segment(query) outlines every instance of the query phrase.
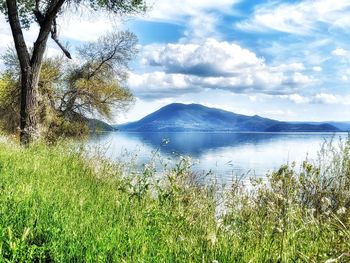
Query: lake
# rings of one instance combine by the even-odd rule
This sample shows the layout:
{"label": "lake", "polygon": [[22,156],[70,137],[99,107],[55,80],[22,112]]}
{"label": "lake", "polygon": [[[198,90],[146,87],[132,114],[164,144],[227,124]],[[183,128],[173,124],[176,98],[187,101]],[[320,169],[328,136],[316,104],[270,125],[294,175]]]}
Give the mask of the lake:
{"label": "lake", "polygon": [[190,156],[194,164],[192,169],[197,172],[204,173],[211,171],[215,176],[225,182],[236,176],[247,174],[251,176],[263,177],[270,171],[276,169],[281,165],[295,161],[299,165],[307,158],[311,160],[316,160],[318,152],[324,142],[332,139],[347,138],[347,133],[224,133],[186,132],[172,132],[168,133],[152,132],[143,133],[133,132],[113,132],[92,136],[89,145],[92,151],[98,151],[112,160],[125,161],[134,160],[140,167],[152,159],[158,162],[162,160],[173,165],[183,156]]}

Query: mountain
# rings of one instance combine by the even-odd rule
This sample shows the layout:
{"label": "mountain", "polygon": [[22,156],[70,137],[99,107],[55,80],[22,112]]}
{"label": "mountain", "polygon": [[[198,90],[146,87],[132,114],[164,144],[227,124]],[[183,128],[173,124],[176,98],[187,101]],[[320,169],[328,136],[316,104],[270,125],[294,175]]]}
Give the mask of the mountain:
{"label": "mountain", "polygon": [[302,122],[293,122],[296,124],[315,124],[313,125],[329,124],[333,126],[342,131],[350,131],[350,122],[345,122],[347,121],[341,122],[330,121],[328,122],[306,122],[308,123]]}
{"label": "mountain", "polygon": [[350,122],[326,122],[329,124],[339,129],[339,130],[346,131],[350,131]]}
{"label": "mountain", "polygon": [[199,104],[190,104],[172,103],[152,113],[138,121],[117,126],[120,131],[151,132],[167,132],[190,131],[225,131],[248,132],[333,132],[342,130],[333,125],[326,123],[313,124],[311,123],[295,123],[283,122],[261,117],[257,115],[253,116],[247,116],[219,109],[206,107]]}

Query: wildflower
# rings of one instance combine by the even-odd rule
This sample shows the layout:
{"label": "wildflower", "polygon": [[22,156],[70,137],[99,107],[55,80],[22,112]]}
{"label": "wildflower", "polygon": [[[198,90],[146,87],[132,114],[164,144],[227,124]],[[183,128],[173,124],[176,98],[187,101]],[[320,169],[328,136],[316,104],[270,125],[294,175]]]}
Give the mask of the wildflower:
{"label": "wildflower", "polygon": [[328,206],[331,206],[331,200],[329,198],[325,197],[324,197],[321,199],[322,203],[323,203]]}
{"label": "wildflower", "polygon": [[282,228],[278,228],[280,227],[276,228],[276,230],[280,233],[284,232],[283,231]]}
{"label": "wildflower", "polygon": [[221,218],[217,220],[217,228],[219,228],[223,227],[223,219]]}
{"label": "wildflower", "polygon": [[346,208],[344,207],[342,207],[338,209],[337,214],[340,215],[347,213],[346,212]]}
{"label": "wildflower", "polygon": [[217,238],[215,233],[212,232],[208,234],[207,239],[211,244],[212,245],[214,246],[217,242]]}
{"label": "wildflower", "polygon": [[13,250],[15,250],[17,246],[15,242],[9,242],[10,248]]}
{"label": "wildflower", "polygon": [[28,236],[30,233],[30,229],[28,226],[27,229],[26,227],[24,231],[21,239],[23,240],[21,241],[25,241]]}
{"label": "wildflower", "polygon": [[311,216],[314,217],[316,213],[316,209],[314,208],[310,208],[309,211]]}

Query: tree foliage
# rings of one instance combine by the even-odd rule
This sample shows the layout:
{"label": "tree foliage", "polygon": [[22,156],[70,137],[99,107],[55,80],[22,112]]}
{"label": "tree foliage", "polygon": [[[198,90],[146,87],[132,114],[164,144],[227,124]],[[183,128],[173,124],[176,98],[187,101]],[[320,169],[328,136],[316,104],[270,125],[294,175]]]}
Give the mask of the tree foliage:
{"label": "tree foliage", "polygon": [[[64,3],[59,11],[61,13],[70,8],[88,7],[90,10],[94,11],[103,10],[117,14],[117,15],[143,12],[146,10],[146,6],[145,1],[141,0],[63,0]],[[55,5],[58,0],[17,0],[18,12],[22,27],[28,29],[32,23],[36,22],[40,23],[52,6]],[[6,3],[6,0],[0,0],[0,11],[6,15],[8,15],[8,11]]]}
{"label": "tree foliage", "polygon": [[[97,116],[111,121],[114,112],[129,105],[133,99],[131,92],[127,89],[125,84],[127,77],[129,63],[137,51],[136,45],[137,39],[135,35],[127,31],[123,31],[103,37],[94,43],[89,43],[79,49],[79,64],[70,62],[62,57],[58,58],[48,58],[44,59],[41,69],[38,85],[39,89],[39,97],[38,118],[43,134],[51,140],[59,136],[72,136],[83,135],[88,132],[88,119]],[[0,122],[3,128],[11,133],[15,133],[18,127],[20,91],[19,64],[15,51],[9,50],[4,57],[6,72],[0,77]]]}

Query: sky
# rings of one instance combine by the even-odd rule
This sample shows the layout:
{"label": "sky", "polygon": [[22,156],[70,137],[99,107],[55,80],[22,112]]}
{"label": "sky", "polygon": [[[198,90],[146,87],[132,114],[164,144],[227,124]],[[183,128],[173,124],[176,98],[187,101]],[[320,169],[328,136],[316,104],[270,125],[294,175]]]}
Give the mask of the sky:
{"label": "sky", "polygon": [[[139,39],[139,54],[131,64],[128,85],[135,96],[135,102],[126,113],[119,113],[112,122],[117,123],[134,121],[170,103],[176,102],[187,103],[198,103],[247,115],[256,115],[285,121],[350,121],[350,0],[287,0],[283,1],[257,0],[148,0],[149,9],[146,14],[135,17],[122,19],[101,13],[91,13],[83,9],[67,14],[59,20],[59,36],[73,51],[73,60],[75,48],[87,41],[96,41],[98,37],[113,30],[129,30],[135,33]],[[10,31],[4,17],[0,17],[0,54],[12,43]],[[30,30],[25,32],[26,41],[33,42],[37,33],[37,28],[34,24]],[[48,55],[56,55],[61,53],[51,40],[48,49]]]}

